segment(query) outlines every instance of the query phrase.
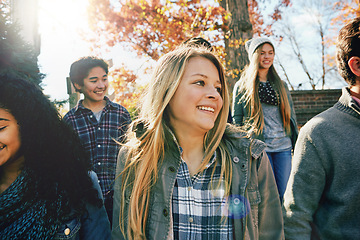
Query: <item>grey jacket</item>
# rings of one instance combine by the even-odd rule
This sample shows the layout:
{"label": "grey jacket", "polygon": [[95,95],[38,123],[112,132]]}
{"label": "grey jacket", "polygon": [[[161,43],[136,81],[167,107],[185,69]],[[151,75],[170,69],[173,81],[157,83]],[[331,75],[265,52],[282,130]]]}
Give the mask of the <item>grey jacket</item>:
{"label": "grey jacket", "polygon": [[[240,132],[234,127],[229,125],[223,137],[223,141],[229,150],[232,158],[232,166],[233,170],[231,192],[235,203],[240,201],[240,209],[248,209],[250,202],[250,209],[246,217],[233,219],[234,239],[267,239],[272,240],[283,239],[283,221],[278,193],[273,174],[267,156],[264,151],[265,144],[257,140],[252,141],[245,137],[244,133]],[[173,189],[180,161],[180,153],[175,141],[169,141],[166,146],[165,157],[159,169],[158,181],[154,184],[150,200],[150,204],[149,217],[147,221],[146,235],[147,239],[171,239],[172,236],[171,227],[172,218],[171,213],[171,202]],[[119,224],[120,197],[121,187],[121,176],[117,178],[115,183],[113,225],[112,239],[126,239],[120,231]],[[118,157],[117,174],[119,174],[123,169],[126,156],[126,149],[122,148]],[[130,197],[131,189],[125,189],[126,193],[125,195]],[[249,202],[240,200],[243,195]],[[129,206],[125,203],[125,210]],[[165,139],[172,139],[170,136]]]}
{"label": "grey jacket", "polygon": [[284,212],[285,234],[286,239],[325,239],[329,240],[354,239],[359,239],[360,235],[360,145],[360,109],[351,97],[347,88],[343,88],[342,95],[337,103],[331,108],[316,116],[302,127],[294,152],[293,167],[284,197]]}
{"label": "grey jacket", "polygon": [[[234,85],[233,96],[232,113],[233,119],[233,123],[240,126],[243,126],[246,121],[249,120],[249,110],[245,102],[241,99],[243,95],[243,93],[241,93],[239,88],[240,80]],[[291,138],[292,146],[294,148],[298,135],[298,131],[295,111],[293,105],[293,103],[290,92],[285,82],[283,82],[287,95],[290,106],[291,111],[290,120],[291,133],[289,137]],[[259,135],[254,137],[263,141],[264,141],[264,138],[262,134]]]}

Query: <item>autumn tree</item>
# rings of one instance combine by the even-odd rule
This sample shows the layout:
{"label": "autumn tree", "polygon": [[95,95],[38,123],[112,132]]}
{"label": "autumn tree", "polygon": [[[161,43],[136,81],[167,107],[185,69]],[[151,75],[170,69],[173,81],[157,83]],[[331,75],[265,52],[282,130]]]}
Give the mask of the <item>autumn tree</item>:
{"label": "autumn tree", "polygon": [[[202,36],[209,40],[214,46],[227,68],[227,81],[231,89],[240,76],[240,72],[247,62],[247,54],[245,53],[244,42],[255,34],[263,32],[271,34],[271,23],[281,17],[281,8],[289,5],[290,1],[280,1],[274,6],[272,11],[268,11],[272,20],[265,24],[264,17],[261,13],[262,8],[257,3],[265,4],[270,0],[225,0],[212,2],[197,0],[162,1],[158,0],[129,0],[121,1],[99,0],[90,0],[89,11],[89,22],[95,34],[92,39],[95,52],[104,43],[111,48],[120,45],[131,51],[135,51],[139,57],[151,60],[157,60],[160,56],[173,49],[189,37]],[[135,79],[132,75],[126,76],[128,69],[124,65],[117,80],[118,84],[124,79],[131,79],[126,85],[135,89]],[[115,87],[116,94],[121,95],[119,88]],[[126,90],[121,87],[121,91]]]}
{"label": "autumn tree", "polygon": [[336,1],[333,8],[339,12],[338,16],[333,19],[332,22],[333,25],[343,25],[350,21],[352,19],[356,17],[360,17],[360,1],[358,0],[345,0],[341,1]]}
{"label": "autumn tree", "polygon": [[[242,70],[248,62],[247,54],[244,45],[245,41],[253,37],[253,35],[265,35],[269,36],[274,34],[272,27],[275,22],[281,19],[284,10],[291,5],[289,0],[272,1],[262,0],[221,0],[220,4],[229,14],[229,21],[224,21],[224,35],[226,58],[226,64],[228,71],[228,81],[231,89],[240,76]],[[273,6],[269,7],[269,2],[273,2]],[[268,12],[265,16],[264,12]]]}
{"label": "autumn tree", "polygon": [[143,86],[136,84],[137,75],[133,71],[128,69],[124,65],[116,68],[112,71],[110,73],[113,79],[112,85],[115,90],[114,95],[114,101],[119,102],[126,108],[128,109],[133,118],[136,114],[135,104],[134,100],[138,100],[143,89]]}
{"label": "autumn tree", "polygon": [[[111,47],[117,44],[124,44],[124,46],[136,51],[139,56],[147,56],[152,59],[156,60],[162,55],[175,47],[188,38],[194,36],[199,35],[204,32],[219,30],[222,24],[221,20],[226,13],[222,8],[210,5],[197,0],[186,1],[186,0],[161,2],[158,0],[144,1],[146,0],[129,0],[120,2],[105,0],[90,0],[89,15],[89,19],[90,25],[99,38],[92,40],[101,43],[105,43]],[[220,34],[217,34],[212,41],[217,43],[221,39]]]}
{"label": "autumn tree", "polygon": [[[94,50],[103,48],[99,47],[104,43],[111,48],[121,44],[126,50],[135,51],[139,57],[153,61],[158,59],[160,56],[173,49],[187,39],[191,37],[211,33],[210,41],[215,44],[221,41],[223,37],[221,33],[222,19],[228,14],[220,7],[215,5],[213,6],[198,0],[189,1],[183,0],[175,2],[168,1],[162,2],[157,0],[149,1],[140,0],[119,2],[104,0],[90,0],[89,15],[89,22],[95,34],[92,40],[94,44]],[[136,85],[136,76],[129,70],[128,66],[123,66],[119,69],[116,69],[113,74],[115,94],[122,103],[129,106],[126,101],[130,100],[129,95],[133,99],[137,100],[138,94],[133,95],[132,91],[138,88]],[[215,47],[221,48],[221,45]]]}
{"label": "autumn tree", "polygon": [[[353,0],[342,1],[328,0],[304,0],[296,3],[283,15],[284,19],[276,23],[275,29],[275,33],[281,33],[281,41],[278,41],[277,50],[280,50],[281,54],[277,54],[277,65],[279,65],[284,77],[292,89],[299,88],[323,89],[331,87],[335,84],[339,86],[342,81],[337,73],[335,61],[335,42],[339,28],[352,18],[356,16],[356,8],[359,9],[359,5]],[[293,81],[296,77],[299,81]]]}
{"label": "autumn tree", "polygon": [[[332,4],[328,1],[308,0],[304,0],[295,7],[289,14],[291,18],[285,17],[286,18],[279,29],[283,36],[282,45],[287,44],[288,53],[297,63],[304,73],[304,79],[314,91],[318,85],[323,89],[327,78],[330,78],[330,74],[337,71],[335,65],[329,62],[330,56],[332,56],[334,51],[333,47],[327,46],[327,38],[329,35],[331,21],[334,17],[336,13],[333,8]],[[297,16],[303,22],[294,27],[294,21],[291,21],[292,16]],[[282,68],[285,74],[286,71],[286,67]],[[279,58],[279,64],[283,66]]]}

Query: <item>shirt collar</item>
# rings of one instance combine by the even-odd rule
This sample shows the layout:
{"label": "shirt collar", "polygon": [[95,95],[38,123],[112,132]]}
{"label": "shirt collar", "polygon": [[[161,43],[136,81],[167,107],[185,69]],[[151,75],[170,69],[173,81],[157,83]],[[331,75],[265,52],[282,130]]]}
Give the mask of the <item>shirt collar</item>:
{"label": "shirt collar", "polygon": [[[104,100],[106,101],[105,109],[110,108],[116,108],[116,104],[114,102],[110,101],[110,99],[106,96],[104,96]],[[83,99],[79,100],[75,108],[75,112],[82,110],[89,110],[88,108],[84,107],[83,103]]]}
{"label": "shirt collar", "polygon": [[[207,165],[206,165],[205,169],[209,168],[216,160],[216,151],[215,151],[211,159]],[[178,146],[180,153],[182,163],[183,162],[185,162],[182,157],[183,149],[182,150],[181,146]]]}
{"label": "shirt collar", "polygon": [[[176,145],[179,150],[181,161],[185,162],[182,157],[183,150],[182,148],[179,144],[174,133],[172,131],[166,124],[165,127],[170,133]],[[216,161],[216,151],[215,151],[211,159],[208,164],[207,164],[205,168],[207,169],[208,168]]]}
{"label": "shirt collar", "polygon": [[360,99],[354,96],[352,96],[352,97],[359,107],[360,107]]}

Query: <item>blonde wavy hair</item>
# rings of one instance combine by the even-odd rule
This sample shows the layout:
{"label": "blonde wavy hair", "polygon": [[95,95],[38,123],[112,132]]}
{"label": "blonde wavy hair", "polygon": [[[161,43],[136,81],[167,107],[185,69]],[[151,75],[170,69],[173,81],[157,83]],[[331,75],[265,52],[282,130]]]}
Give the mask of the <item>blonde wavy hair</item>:
{"label": "blonde wavy hair", "polygon": [[[258,76],[259,64],[262,48],[265,43],[257,48],[252,57],[249,64],[245,68],[241,76],[240,80],[239,89],[239,93],[243,93],[242,98],[238,101],[245,101],[247,109],[250,117],[246,123],[245,121],[245,128],[257,135],[261,134],[263,130],[264,126],[264,120],[263,113],[259,97],[259,86],[260,82]],[[284,83],[280,78],[277,73],[273,65],[269,68],[268,75],[268,80],[280,99],[280,106],[279,104],[280,112],[282,117],[283,125],[287,134],[289,135],[291,131],[290,120],[291,110]]]}
{"label": "blonde wavy hair", "polygon": [[[170,134],[165,134],[169,127],[170,129],[167,113],[167,107],[174,94],[178,87],[189,59],[196,57],[202,57],[211,61],[217,68],[222,87],[221,90],[221,96],[223,100],[223,106],[216,120],[213,128],[207,132],[204,141],[205,156],[198,172],[203,171],[217,148],[219,152],[218,158],[221,162],[222,169],[220,177],[224,177],[226,183],[225,190],[228,196],[230,190],[232,169],[231,168],[230,156],[222,140],[226,125],[228,115],[229,103],[228,90],[224,75],[224,70],[220,62],[216,56],[206,48],[190,46],[182,46],[169,53],[160,58],[154,71],[150,82],[141,102],[139,118],[133,122],[127,134],[127,141],[124,145],[127,147],[128,153],[125,163],[124,169],[120,175],[122,179],[122,199],[126,199],[124,189],[128,188],[132,189],[129,205],[129,209],[125,209],[125,202],[121,201],[119,220],[121,231],[130,239],[145,239],[146,223],[149,212],[149,202],[152,186],[158,179],[158,170],[163,160],[167,142],[174,140],[165,138]],[[141,134],[136,132],[140,123],[143,130]],[[124,218],[126,211],[129,218]],[[125,234],[125,223],[127,226],[127,231]]]}

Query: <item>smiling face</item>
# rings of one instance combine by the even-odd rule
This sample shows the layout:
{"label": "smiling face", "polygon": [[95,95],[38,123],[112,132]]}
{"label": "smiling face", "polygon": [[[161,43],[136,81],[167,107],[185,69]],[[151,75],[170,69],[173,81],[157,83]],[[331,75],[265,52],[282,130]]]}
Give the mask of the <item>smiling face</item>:
{"label": "smiling face", "polygon": [[220,82],[219,73],[215,65],[209,60],[203,57],[192,57],[188,62],[179,85],[174,95],[170,101],[168,107],[170,122],[171,125],[175,131],[185,131],[189,130],[193,131],[197,131],[204,134],[215,126],[214,125],[223,104],[223,100],[220,93],[221,93],[222,83]]}
{"label": "smiling face", "polygon": [[274,58],[274,54],[275,55],[273,47],[269,43],[265,43],[262,47],[260,54],[259,65],[260,68],[264,69],[268,69],[272,66]]}
{"label": "smiling face", "polygon": [[17,158],[18,156],[17,155],[21,145],[21,143],[19,127],[16,120],[12,114],[5,110],[1,108],[0,109],[0,166],[2,166],[11,159]]}
{"label": "smiling face", "polygon": [[94,102],[102,102],[106,93],[108,86],[108,82],[107,75],[104,69],[103,68],[98,66],[99,67],[95,67],[90,70],[88,76],[84,79],[83,83],[84,82],[83,86],[78,85],[80,84],[74,83],[75,87],[81,91],[84,95],[85,97],[85,101]]}

